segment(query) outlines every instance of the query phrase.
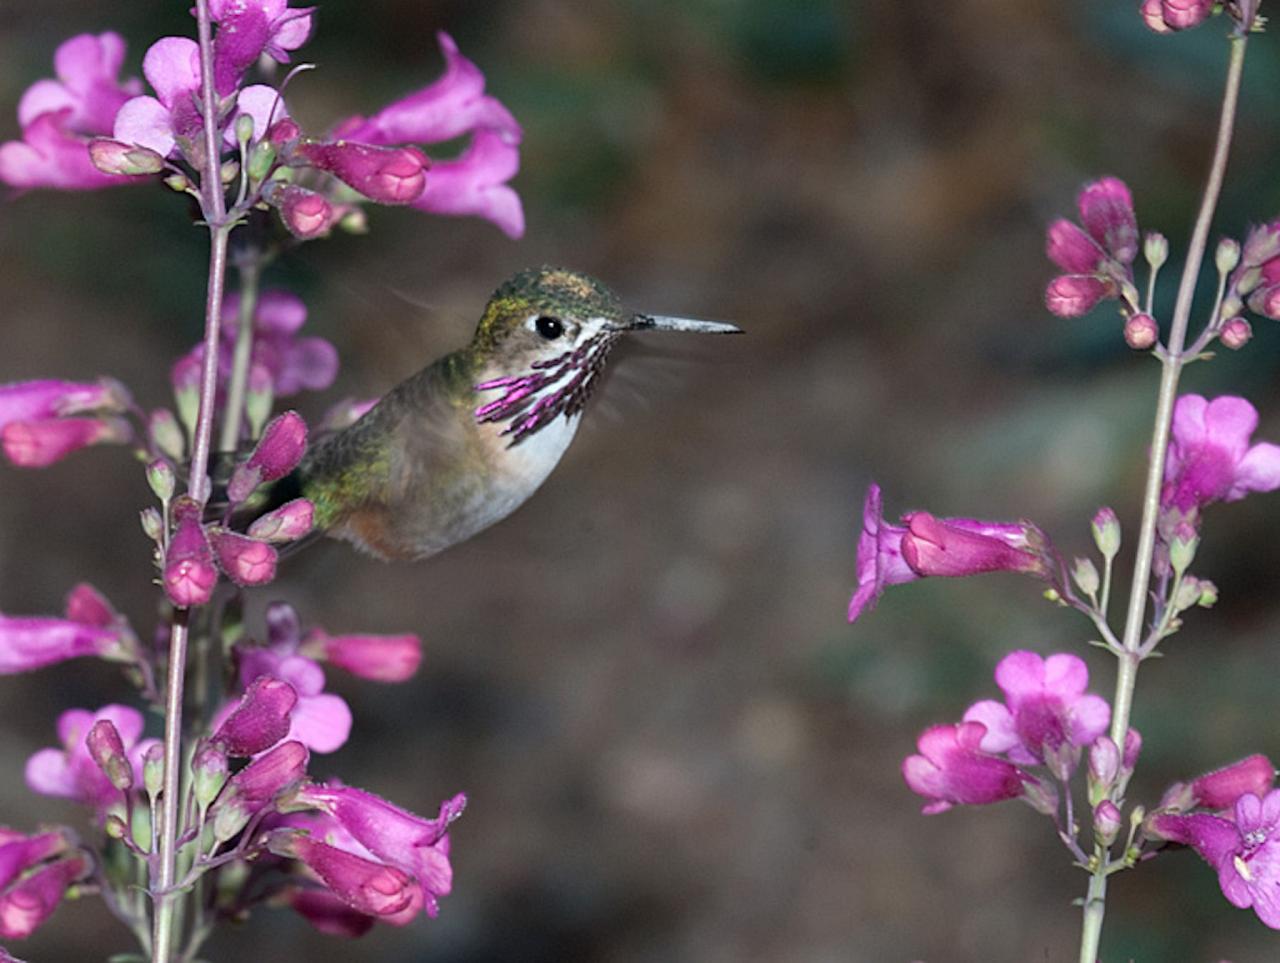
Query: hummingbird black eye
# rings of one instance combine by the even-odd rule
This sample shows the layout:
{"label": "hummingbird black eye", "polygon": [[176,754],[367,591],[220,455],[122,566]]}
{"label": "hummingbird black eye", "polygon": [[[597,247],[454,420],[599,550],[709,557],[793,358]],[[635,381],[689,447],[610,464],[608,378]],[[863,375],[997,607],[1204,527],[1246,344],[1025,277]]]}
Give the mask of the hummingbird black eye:
{"label": "hummingbird black eye", "polygon": [[535,326],[537,331],[540,336],[547,340],[555,340],[562,336],[564,329],[563,323],[558,318],[547,316],[538,316],[535,321]]}

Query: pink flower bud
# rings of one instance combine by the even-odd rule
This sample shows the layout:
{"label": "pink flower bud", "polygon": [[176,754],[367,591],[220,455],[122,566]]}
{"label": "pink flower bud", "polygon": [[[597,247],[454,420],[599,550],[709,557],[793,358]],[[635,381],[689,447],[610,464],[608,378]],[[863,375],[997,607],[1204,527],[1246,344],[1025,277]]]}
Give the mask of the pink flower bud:
{"label": "pink flower bud", "polygon": [[0,438],[5,454],[14,465],[21,467],[45,467],[84,447],[107,443],[125,443],[130,440],[132,433],[128,422],[118,418],[57,418],[9,422],[0,433]]}
{"label": "pink flower bud", "polygon": [[252,756],[276,744],[289,733],[291,714],[298,700],[297,691],[286,682],[267,676],[260,676],[253,681],[235,709],[212,736],[211,743],[222,746],[232,756]]}
{"label": "pink flower bud", "polygon": [[1280,283],[1263,286],[1259,288],[1252,293],[1248,299],[1248,305],[1252,310],[1269,318],[1280,319]]}
{"label": "pink flower bud", "polygon": [[1157,343],[1159,335],[1159,329],[1156,321],[1152,316],[1144,312],[1138,312],[1131,316],[1126,322],[1123,329],[1124,337],[1126,344],[1136,350],[1147,350]]}
{"label": "pink flower bud", "polygon": [[199,806],[207,809],[227,782],[229,771],[227,755],[219,743],[205,743],[197,750],[192,761],[192,791]]}
{"label": "pink flower bud", "polygon": [[1210,809],[1223,809],[1233,806],[1242,795],[1250,793],[1261,798],[1266,795],[1271,788],[1276,776],[1275,767],[1265,755],[1255,754],[1217,770],[1205,774],[1192,781],[1191,791],[1196,803]]}
{"label": "pink flower bud", "polygon": [[87,583],[80,583],[74,587],[68,595],[65,607],[65,615],[68,620],[100,628],[110,628],[120,621],[120,617],[101,593]]}
{"label": "pink flower bud", "polygon": [[1161,0],[1161,13],[1165,24],[1172,30],[1183,30],[1197,26],[1211,14],[1215,0]]}
{"label": "pink flower bud", "polygon": [[370,634],[331,636],[315,629],[304,641],[300,650],[301,654],[325,660],[360,677],[380,682],[398,682],[407,680],[415,673],[421,661],[421,642],[418,636],[410,634],[394,635],[374,635]]}
{"label": "pink flower bud", "polygon": [[297,153],[306,163],[331,173],[372,200],[386,204],[407,204],[417,199],[425,189],[428,160],[416,147],[380,147],[344,141],[326,142],[313,142],[301,144]]}
{"label": "pink flower bud", "polygon": [[1096,242],[1077,225],[1065,219],[1059,219],[1051,224],[1047,231],[1046,248],[1047,256],[1064,271],[1073,274],[1089,274],[1095,271],[1105,255]]}
{"label": "pink flower bud", "polygon": [[1122,769],[1130,772],[1135,768],[1142,746],[1142,738],[1138,730],[1131,727],[1126,732],[1124,752],[1122,759]]}
{"label": "pink flower bud", "polygon": [[268,850],[276,855],[299,860],[309,867],[337,897],[358,911],[375,916],[393,915],[407,909],[421,893],[409,875],[398,869],[365,859],[315,839],[303,832],[287,829],[279,829],[269,833]]}
{"label": "pink flower bud", "polygon": [[1162,12],[1162,0],[1141,0],[1140,15],[1147,26],[1155,32],[1164,34],[1172,32],[1171,28],[1165,23]]}
{"label": "pink flower bud", "polygon": [[132,766],[127,756],[121,736],[113,723],[108,719],[99,719],[91,728],[86,738],[86,743],[90,756],[115,788],[123,791],[132,788],[133,776]]}
{"label": "pink flower bud", "polygon": [[295,237],[306,240],[327,234],[337,217],[334,208],[324,196],[292,184],[282,186],[270,192],[270,202],[278,208],[282,222]]}
{"label": "pink flower bud", "polygon": [[1114,783],[1119,773],[1120,759],[1119,749],[1111,739],[1105,735],[1099,737],[1089,748],[1089,776],[1092,782],[1107,789]]}
{"label": "pink flower bud", "polygon": [[1123,181],[1113,177],[1106,177],[1085,185],[1078,197],[1078,206],[1082,223],[1090,235],[1117,260],[1126,265],[1131,263],[1137,255],[1139,235],[1131,193]]}
{"label": "pink flower bud", "polygon": [[96,138],[90,141],[88,149],[90,159],[96,168],[106,174],[119,175],[147,175],[157,173],[164,169],[164,158],[159,154],[145,147],[127,144],[107,138]]}
{"label": "pink flower bud", "polygon": [[165,558],[163,573],[163,583],[167,597],[176,607],[183,608],[205,604],[210,600],[217,576],[212,550],[201,521],[202,507],[191,498],[184,496],[175,501],[173,512],[175,526]]}
{"label": "pink flower bud", "polygon": [[1121,542],[1121,530],[1118,518],[1113,509],[1104,506],[1097,511],[1091,522],[1091,528],[1095,542],[1101,554],[1107,558],[1113,558],[1119,550]]}
{"label": "pink flower bud", "polygon": [[1050,312],[1060,317],[1077,317],[1085,314],[1108,294],[1108,286],[1098,278],[1073,275],[1062,275],[1053,279],[1046,289],[1045,300],[1046,306]]}
{"label": "pink flower bud", "polygon": [[251,811],[256,811],[305,778],[309,753],[305,745],[296,739],[280,743],[260,755],[231,778],[226,798],[233,799]]}
{"label": "pink flower bud", "polygon": [[298,465],[306,449],[307,429],[304,420],[295,412],[289,411],[280,415],[267,425],[260,440],[246,462],[236,468],[228,488],[228,499],[237,503],[245,500],[262,483],[284,477]]}
{"label": "pink flower bud", "polygon": [[1233,350],[1240,350],[1252,337],[1252,328],[1248,321],[1242,317],[1237,316],[1228,320],[1223,324],[1220,334],[1220,338],[1224,346]]}
{"label": "pink flower bud", "polygon": [[1099,842],[1104,846],[1110,846],[1118,836],[1123,823],[1123,817],[1118,807],[1109,800],[1102,800],[1095,808],[1093,814],[1093,824],[1094,832]]}
{"label": "pink flower bud", "polygon": [[171,367],[170,376],[178,417],[189,435],[194,435],[198,414],[200,399],[200,385],[202,374],[202,366],[199,358],[193,353],[182,357]]}
{"label": "pink flower bud", "polygon": [[301,538],[310,532],[313,526],[314,506],[310,501],[304,498],[297,498],[290,501],[254,521],[248,529],[248,535],[252,538],[270,542],[289,542]]}
{"label": "pink flower bud", "polygon": [[267,132],[266,139],[277,146],[281,146],[299,138],[301,131],[297,124],[289,118],[285,118],[272,125]]}
{"label": "pink flower bud", "polygon": [[271,582],[275,578],[278,555],[274,547],[260,540],[222,529],[212,529],[209,533],[220,568],[235,584],[243,586],[260,585]]}
{"label": "pink flower bud", "polygon": [[174,461],[181,461],[185,453],[185,438],[174,414],[168,408],[160,408],[153,411],[149,417],[147,427],[149,439],[154,449]]}

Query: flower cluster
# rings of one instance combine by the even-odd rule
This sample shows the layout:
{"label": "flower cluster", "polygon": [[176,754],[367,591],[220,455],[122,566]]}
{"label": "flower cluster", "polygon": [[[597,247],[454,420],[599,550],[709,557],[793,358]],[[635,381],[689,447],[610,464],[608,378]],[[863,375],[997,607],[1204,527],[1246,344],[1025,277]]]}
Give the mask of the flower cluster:
{"label": "flower cluster", "polygon": [[1077,197],[1080,225],[1065,219],[1054,221],[1047,231],[1046,254],[1064,273],[1050,281],[1045,297],[1049,310],[1060,317],[1073,317],[1085,314],[1103,299],[1120,297],[1136,311],[1137,295],[1133,280],[1132,265],[1139,249],[1139,233],[1131,193],[1121,180],[1109,177],[1087,184]]}

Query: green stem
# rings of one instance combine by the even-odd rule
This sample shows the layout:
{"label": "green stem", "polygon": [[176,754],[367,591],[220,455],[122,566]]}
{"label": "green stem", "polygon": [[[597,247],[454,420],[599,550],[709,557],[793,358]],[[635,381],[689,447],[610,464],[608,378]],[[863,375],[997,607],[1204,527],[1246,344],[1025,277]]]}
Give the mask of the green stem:
{"label": "green stem", "polygon": [[236,259],[240,282],[236,341],[227,392],[223,423],[218,450],[225,453],[234,453],[238,446],[254,337],[254,316],[257,304],[261,270],[259,260],[253,252],[247,252],[245,257]]}
{"label": "green stem", "polygon": [[[1195,223],[1177,295],[1167,348],[1162,358],[1162,367],[1143,503],[1143,512],[1118,667],[1110,736],[1123,753],[1129,726],[1138,668],[1142,658],[1140,647],[1152,568],[1161,491],[1179,377],[1186,358],[1184,349],[1194,293],[1207,245],[1209,231],[1225,173],[1237,107],[1246,43],[1245,35],[1231,36],[1229,63],[1215,148],[1199,212]],[[1090,878],[1084,906],[1080,956],[1081,963],[1096,963],[1104,915],[1108,853],[1101,852]]]}

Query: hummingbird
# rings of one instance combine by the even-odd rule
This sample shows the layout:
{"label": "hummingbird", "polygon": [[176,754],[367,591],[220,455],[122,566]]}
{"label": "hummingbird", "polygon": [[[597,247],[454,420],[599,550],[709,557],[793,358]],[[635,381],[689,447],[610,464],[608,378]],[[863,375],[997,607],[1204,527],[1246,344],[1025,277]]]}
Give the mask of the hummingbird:
{"label": "hummingbird", "polygon": [[627,333],[649,331],[740,333],[733,324],[629,312],[614,292],[587,274],[546,267],[522,271],[501,284],[491,296],[469,345],[440,358],[397,385],[355,423],[315,443],[292,476],[283,480],[274,500],[301,494],[313,503],[315,528],[384,560],[413,560],[429,557],[502,520],[532,496],[554,469],[575,435],[588,401],[599,384],[612,348]]}

